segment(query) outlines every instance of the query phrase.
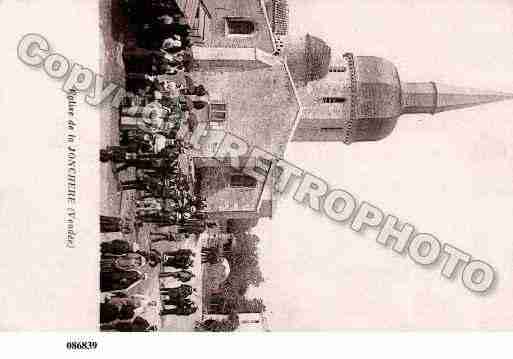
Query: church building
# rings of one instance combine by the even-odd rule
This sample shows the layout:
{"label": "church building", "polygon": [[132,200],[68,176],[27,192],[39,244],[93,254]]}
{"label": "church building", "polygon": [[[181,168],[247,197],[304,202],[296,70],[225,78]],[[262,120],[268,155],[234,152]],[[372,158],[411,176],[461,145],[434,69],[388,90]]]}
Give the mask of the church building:
{"label": "church building", "polygon": [[[195,3],[192,13],[196,40],[193,52],[198,65],[192,77],[208,89],[211,102],[208,112],[202,120],[208,122],[209,128],[222,130],[243,138],[248,143],[282,158],[289,141],[315,142],[322,141],[335,141],[347,144],[365,141],[377,141],[391,134],[399,117],[403,115],[423,113],[434,114],[513,98],[510,94],[474,90],[443,85],[432,82],[422,83],[402,82],[397,69],[390,61],[376,57],[355,55],[351,53],[335,54],[323,40],[312,35],[292,36],[288,34],[288,20],[289,12],[287,0],[181,0]],[[220,140],[211,135],[194,160],[195,173],[199,181],[199,193],[207,198],[209,215],[220,220],[255,219],[272,216],[275,200],[272,195],[271,180],[261,183],[233,169],[229,163],[223,163],[213,158]]]}

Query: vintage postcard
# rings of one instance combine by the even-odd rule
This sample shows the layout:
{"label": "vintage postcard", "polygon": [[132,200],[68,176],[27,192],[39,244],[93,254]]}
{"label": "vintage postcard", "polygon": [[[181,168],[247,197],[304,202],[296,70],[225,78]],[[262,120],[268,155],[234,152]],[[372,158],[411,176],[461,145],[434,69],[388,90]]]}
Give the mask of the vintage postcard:
{"label": "vintage postcard", "polygon": [[7,48],[0,100],[7,126],[0,140],[2,158],[8,169],[0,183],[0,218],[7,256],[0,274],[6,294],[0,303],[1,330],[89,330],[111,332],[146,332],[323,331],[353,329],[425,330],[430,329],[513,330],[513,243],[510,239],[513,193],[513,2],[482,0],[355,1],[329,0],[77,0],[0,2],[0,20],[13,30],[0,35]]}

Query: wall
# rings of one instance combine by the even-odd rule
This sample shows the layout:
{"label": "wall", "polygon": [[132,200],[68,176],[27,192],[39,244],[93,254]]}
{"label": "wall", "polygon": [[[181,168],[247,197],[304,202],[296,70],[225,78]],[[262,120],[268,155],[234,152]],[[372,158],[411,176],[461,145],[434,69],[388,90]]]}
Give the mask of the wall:
{"label": "wall", "polygon": [[[221,69],[217,71],[200,71],[192,74],[195,81],[202,84],[209,89],[211,101],[226,103],[228,112],[225,130],[244,139],[251,147],[256,146],[277,156],[282,155],[298,114],[299,106],[284,66],[280,65],[256,70],[235,72]],[[238,211],[255,210],[261,193],[260,187],[256,190],[252,190],[229,187],[229,178],[233,172],[229,167],[221,166],[220,162],[212,158],[215,154],[214,144],[222,142],[222,132],[217,135],[206,139],[202,144],[201,158],[195,158],[197,172],[201,178],[201,192],[208,200],[208,211]]]}
{"label": "wall", "polygon": [[[350,118],[351,100],[351,92],[350,73],[348,68],[346,72],[331,72],[322,79],[308,83],[305,87],[299,89],[299,92],[303,109],[301,119],[292,141],[343,141]],[[343,103],[323,103],[323,97],[342,97],[347,100]],[[338,61],[337,66],[347,66],[347,63]]]}
{"label": "wall", "polygon": [[281,65],[248,71],[241,71],[237,72],[220,70],[216,71],[199,71],[192,74],[193,79],[207,88],[212,102],[218,101],[227,104],[228,114],[225,130],[242,138],[252,146],[257,146],[276,155],[282,155],[299,110],[299,106],[284,66]]}
{"label": "wall", "polygon": [[[212,47],[256,47],[271,53],[274,51],[272,36],[269,31],[269,27],[260,4],[260,0],[206,0],[205,3],[212,15],[212,20],[211,29],[212,33],[207,46]],[[242,17],[250,19],[254,22],[256,30],[252,36],[226,36],[225,23],[225,17]]]}
{"label": "wall", "polygon": [[230,186],[230,178],[232,174],[239,174],[241,173],[228,166],[219,166],[215,167],[202,167],[195,170],[200,179],[200,194],[207,199],[207,212],[234,211],[250,211],[255,210],[261,190],[263,184],[257,183],[257,188],[243,188]]}

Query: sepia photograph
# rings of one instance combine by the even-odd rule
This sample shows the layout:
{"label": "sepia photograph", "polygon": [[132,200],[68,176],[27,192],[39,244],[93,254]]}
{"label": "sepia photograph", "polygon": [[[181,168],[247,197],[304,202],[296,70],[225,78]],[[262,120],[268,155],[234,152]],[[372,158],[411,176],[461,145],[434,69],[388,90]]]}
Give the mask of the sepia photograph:
{"label": "sepia photograph", "polygon": [[[508,351],[489,344],[482,333],[510,332],[513,328],[513,244],[509,224],[513,222],[513,0],[54,0],[50,2],[0,0],[0,43],[4,45],[1,67],[0,105],[7,127],[0,137],[0,157],[5,167],[0,183],[0,234],[6,244],[0,274],[3,287],[0,303],[0,340],[15,348],[40,352],[43,345],[59,347],[64,353],[112,350],[112,355],[157,355],[279,357],[345,356],[375,357],[388,351],[427,357],[431,350],[461,356],[463,348],[480,357]],[[20,338],[27,331],[38,339]],[[127,339],[125,332],[141,332]]]}
{"label": "sepia photograph", "polygon": [[[307,273],[339,259],[330,257],[346,250],[340,243],[331,255],[320,249],[324,233],[335,230],[330,222],[322,229],[304,228],[312,219],[294,221],[302,204],[339,224],[347,222],[354,233],[364,228],[378,229],[377,242],[399,254],[408,253],[415,264],[425,266],[442,263],[441,275],[449,279],[459,276],[470,297],[488,291],[496,284],[495,271],[487,261],[423,232],[372,204],[356,202],[357,195],[327,185],[323,173],[303,165],[309,161],[287,162],[289,152],[305,154],[341,173],[356,171],[349,160],[336,162],[321,151],[335,147],[341,157],[377,159],[376,168],[384,172],[383,158],[376,157],[381,148],[389,153],[385,161],[405,164],[405,157],[395,156],[390,142],[413,156],[408,131],[427,132],[415,145],[429,147],[452,129],[443,122],[451,117],[463,134],[475,130],[475,136],[488,136],[472,109],[490,104],[513,100],[512,82],[494,79],[480,90],[463,74],[463,84],[438,82],[449,74],[443,63],[466,61],[463,50],[459,59],[443,50],[457,39],[441,21],[424,30],[415,20],[423,12],[403,1],[367,2],[360,5],[334,1],[238,0],[100,1],[101,70],[106,79],[122,87],[111,106],[101,107],[101,202],[100,329],[107,331],[266,331],[290,329],[475,327],[460,318],[438,316],[438,320],[425,320],[422,309],[415,315],[416,284],[408,287],[412,274],[397,278],[399,268],[384,268],[400,285],[392,290],[380,288],[379,269],[365,254],[351,257],[353,274],[347,287],[363,292],[358,297],[344,292],[334,273]],[[476,54],[500,24],[482,17],[483,25],[457,29],[461,40],[472,40]],[[463,4],[432,1],[424,10],[443,20],[466,19],[453,13]],[[377,304],[404,295],[410,303],[407,312],[399,307],[397,319],[389,318]],[[279,208],[291,178],[301,179],[294,196],[296,208]],[[427,41],[425,57],[415,63],[411,56],[402,59],[392,52],[399,42],[405,52],[421,47]],[[347,319],[323,322],[324,310],[339,312],[332,319],[347,314],[332,302],[356,305]],[[509,5],[467,1],[471,17],[481,7],[493,13]],[[298,266],[295,280],[283,260],[287,247],[300,252],[293,259]],[[484,138],[490,149],[470,149],[476,157],[498,150],[499,142]],[[403,21],[377,13],[384,8],[405,13]],[[490,73],[473,71],[472,77],[484,84]],[[356,42],[362,55],[340,45]],[[511,66],[511,54],[496,65]],[[381,26],[388,27],[390,36],[376,32]],[[312,237],[294,242],[290,237],[302,235]],[[504,119],[504,130],[511,131],[510,119]],[[365,178],[368,186],[382,178]],[[372,34],[377,36],[366,44],[362,40]],[[412,168],[421,161],[410,157]],[[369,22],[359,22],[364,11]],[[300,294],[311,287],[314,295]],[[404,129],[402,123],[412,123],[416,126]],[[381,57],[382,53],[392,54],[392,60]],[[511,197],[512,185],[503,188]],[[383,173],[383,182],[389,180],[390,173]],[[303,300],[312,314],[304,313]],[[377,316],[364,313],[381,309]],[[404,78],[401,67],[409,70]],[[512,34],[501,35],[511,40]]]}

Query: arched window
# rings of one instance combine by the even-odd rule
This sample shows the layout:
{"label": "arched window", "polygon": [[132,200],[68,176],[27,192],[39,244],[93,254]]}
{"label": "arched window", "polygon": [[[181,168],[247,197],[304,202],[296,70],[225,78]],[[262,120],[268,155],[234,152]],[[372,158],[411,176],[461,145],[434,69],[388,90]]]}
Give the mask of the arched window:
{"label": "arched window", "polygon": [[323,103],[342,103],[346,102],[346,98],[342,97],[323,97],[322,100]]}
{"label": "arched window", "polygon": [[255,26],[254,22],[248,19],[244,18],[226,18],[226,31],[227,35],[241,35],[245,36],[252,35],[255,31]]}

